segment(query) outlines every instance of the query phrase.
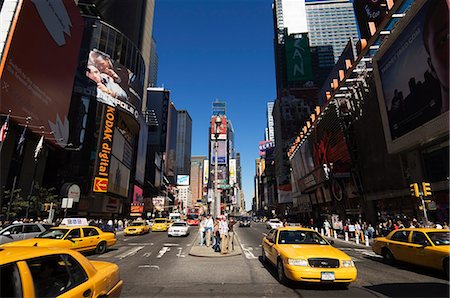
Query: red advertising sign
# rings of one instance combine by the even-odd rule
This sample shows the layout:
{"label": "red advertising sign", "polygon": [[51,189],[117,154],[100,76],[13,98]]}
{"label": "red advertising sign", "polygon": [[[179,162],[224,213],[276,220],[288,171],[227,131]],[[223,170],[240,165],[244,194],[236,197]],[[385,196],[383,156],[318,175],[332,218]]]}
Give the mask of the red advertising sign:
{"label": "red advertising sign", "polygon": [[53,134],[44,134],[49,142],[64,147],[68,142],[69,124],[67,119],[83,30],[83,21],[78,8],[73,0],[57,0],[53,1],[21,1],[20,13],[11,33],[11,41],[3,56],[0,67],[1,95],[0,112],[7,114],[10,109],[12,115],[22,117],[32,117],[32,126],[43,126],[46,132],[53,132]]}
{"label": "red advertising sign", "polygon": [[214,140],[215,140],[215,135],[217,130],[219,134],[218,137],[219,140],[226,140],[227,138],[227,121],[226,116],[222,115],[220,116],[221,120],[221,124],[216,129],[216,123],[215,123],[217,116],[213,116],[211,119],[211,139]]}
{"label": "red advertising sign", "polygon": [[95,177],[93,187],[93,191],[96,192],[106,192],[107,190],[108,183],[108,179],[106,178]]}
{"label": "red advertising sign", "polygon": [[133,203],[142,203],[143,201],[143,189],[136,185],[134,187],[133,199]]}
{"label": "red advertising sign", "polygon": [[142,213],[144,210],[144,205],[142,204],[131,204],[130,209],[130,213]]}

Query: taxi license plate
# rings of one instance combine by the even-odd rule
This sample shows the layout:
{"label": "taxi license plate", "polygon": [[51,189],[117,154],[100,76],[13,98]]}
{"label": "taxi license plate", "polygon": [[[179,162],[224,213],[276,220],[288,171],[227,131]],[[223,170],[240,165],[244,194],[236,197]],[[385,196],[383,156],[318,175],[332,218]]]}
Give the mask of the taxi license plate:
{"label": "taxi license plate", "polygon": [[334,272],[321,272],[321,280],[326,281],[334,281],[335,279],[335,277]]}

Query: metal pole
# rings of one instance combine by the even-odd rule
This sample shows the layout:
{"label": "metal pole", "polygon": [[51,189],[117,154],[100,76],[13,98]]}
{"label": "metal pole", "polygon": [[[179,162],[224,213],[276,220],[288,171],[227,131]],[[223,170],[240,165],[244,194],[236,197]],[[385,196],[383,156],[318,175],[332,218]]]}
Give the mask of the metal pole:
{"label": "metal pole", "polygon": [[214,190],[214,198],[215,202],[214,213],[214,217],[217,218],[220,214],[220,198],[217,192],[218,190],[218,141],[218,137],[216,137],[215,144],[215,171]]}
{"label": "metal pole", "polygon": [[423,197],[424,196],[420,196],[421,201],[423,209],[425,219],[426,223],[425,222],[426,226],[427,228],[429,224],[427,213],[427,212],[425,204]]}

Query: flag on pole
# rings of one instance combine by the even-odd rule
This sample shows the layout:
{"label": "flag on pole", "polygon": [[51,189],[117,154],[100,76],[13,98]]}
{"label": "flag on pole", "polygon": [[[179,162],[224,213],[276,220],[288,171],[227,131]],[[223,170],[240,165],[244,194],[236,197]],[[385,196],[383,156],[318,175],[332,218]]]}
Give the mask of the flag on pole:
{"label": "flag on pole", "polygon": [[22,154],[26,138],[26,136],[27,126],[24,126],[23,130],[16,147],[16,153],[19,158],[23,155]]}
{"label": "flag on pole", "polygon": [[9,125],[9,121],[10,115],[8,114],[3,125],[2,126],[0,130],[0,141],[2,144],[5,140],[7,135]]}
{"label": "flag on pole", "polygon": [[43,147],[44,136],[41,136],[41,137],[36,147],[34,154],[34,159],[37,160],[40,153]]}

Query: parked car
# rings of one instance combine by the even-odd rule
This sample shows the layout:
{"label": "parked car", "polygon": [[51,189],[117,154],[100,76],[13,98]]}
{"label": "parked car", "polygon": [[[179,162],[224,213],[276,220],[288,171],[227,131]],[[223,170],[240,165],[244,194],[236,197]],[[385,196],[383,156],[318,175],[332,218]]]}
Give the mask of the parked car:
{"label": "parked car", "polygon": [[90,261],[78,252],[69,249],[33,247],[5,247],[0,249],[0,274],[1,278],[0,297],[114,297],[118,297],[121,292],[123,282],[120,278],[119,268],[116,264],[97,261]]}
{"label": "parked car", "polygon": [[40,247],[55,247],[72,249],[78,251],[94,251],[99,254],[101,254],[105,252],[107,248],[115,244],[116,240],[115,235],[112,233],[102,231],[98,228],[93,226],[60,226],[58,227],[54,227],[40,234],[34,238],[19,241],[0,245],[0,247],[12,247],[10,246],[25,247],[35,246]]}
{"label": "parked car", "polygon": [[333,246],[318,233],[311,229],[295,227],[283,227],[276,229],[271,229],[262,242],[262,259],[264,262],[268,261],[277,267],[277,273],[279,281],[283,283],[289,280],[304,282],[325,283],[338,283],[346,286],[350,283],[355,281],[357,277],[357,270],[351,258],[346,254]]}
{"label": "parked car", "polygon": [[273,229],[283,227],[283,223],[278,219],[271,219],[266,222],[266,228],[269,229]]}
{"label": "parked car", "polygon": [[0,230],[0,244],[3,244],[16,241],[32,238],[47,230],[53,226],[49,224],[33,223],[18,223],[16,224],[12,224]]}
{"label": "parked car", "polygon": [[242,217],[239,221],[239,227],[250,227],[251,225],[251,218],[249,217]]}
{"label": "parked car", "polygon": [[182,221],[178,221],[180,222],[176,222],[171,225],[168,230],[168,235],[169,237],[174,236],[187,236],[190,234],[190,230],[189,226],[186,222]]}
{"label": "parked car", "polygon": [[441,229],[421,228],[404,229],[394,230],[385,237],[381,237],[375,238],[372,247],[373,250],[376,254],[381,255],[388,264],[392,264],[396,261],[401,261],[439,270],[443,270],[448,276],[449,272],[450,238],[450,231]]}

